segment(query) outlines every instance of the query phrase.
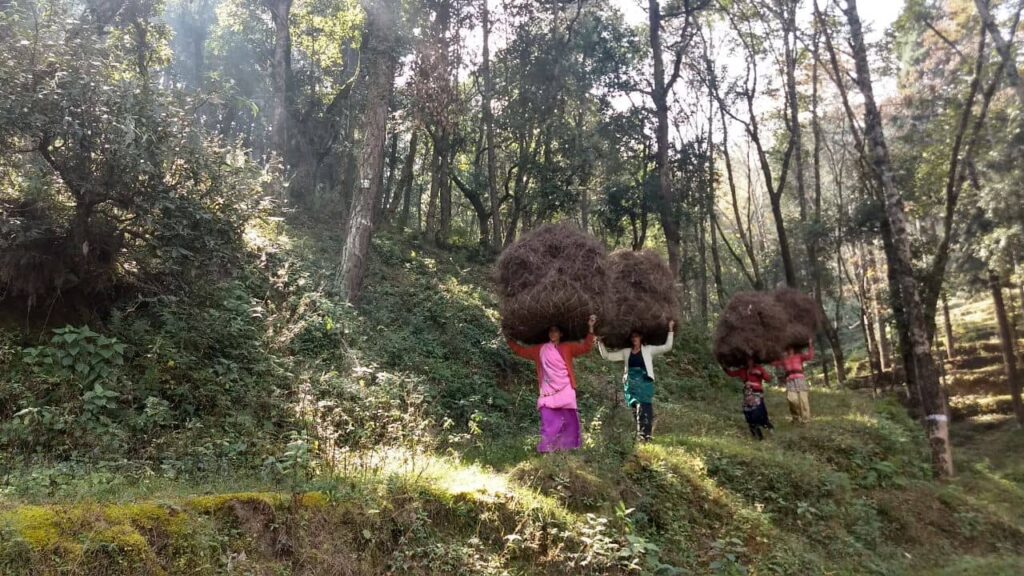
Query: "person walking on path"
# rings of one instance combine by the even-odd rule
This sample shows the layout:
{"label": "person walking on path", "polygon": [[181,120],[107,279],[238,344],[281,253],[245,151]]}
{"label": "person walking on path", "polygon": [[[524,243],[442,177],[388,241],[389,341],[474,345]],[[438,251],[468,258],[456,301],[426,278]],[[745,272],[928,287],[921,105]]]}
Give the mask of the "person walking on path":
{"label": "person walking on path", "polygon": [[674,320],[669,325],[669,329],[665,345],[657,346],[644,344],[642,335],[635,331],[631,334],[631,347],[608,351],[602,342],[598,341],[598,349],[603,359],[611,361],[622,361],[624,365],[623,382],[625,400],[628,407],[633,410],[638,439],[645,442],[650,441],[652,433],[654,416],[653,409],[654,381],[653,357],[670,351],[673,345],[674,331]]}
{"label": "person walking on path", "polygon": [[805,424],[810,422],[811,416],[809,401],[809,387],[804,372],[804,363],[813,360],[814,356],[813,342],[808,340],[808,350],[802,353],[792,346],[788,347],[783,358],[773,363],[775,367],[785,370],[786,378],[785,384],[789,408],[793,422]]}
{"label": "person walking on path", "polygon": [[741,380],[744,385],[742,411],[747,422],[752,436],[759,440],[763,440],[764,436],[762,428],[773,430],[774,428],[770,421],[763,395],[763,382],[771,382],[772,375],[752,358],[748,358],[746,367],[735,369],[726,369],[726,374]]}
{"label": "person walking on path", "polygon": [[562,332],[558,326],[551,326],[548,332],[549,342],[527,347],[510,339],[506,342],[513,353],[535,363],[539,389],[537,404],[540,417],[540,438],[537,448],[538,452],[545,453],[578,449],[581,445],[580,423],[577,410],[576,391],[576,381],[573,368],[573,359],[590,351],[593,346],[596,316],[589,317],[587,337],[581,342],[561,342]]}

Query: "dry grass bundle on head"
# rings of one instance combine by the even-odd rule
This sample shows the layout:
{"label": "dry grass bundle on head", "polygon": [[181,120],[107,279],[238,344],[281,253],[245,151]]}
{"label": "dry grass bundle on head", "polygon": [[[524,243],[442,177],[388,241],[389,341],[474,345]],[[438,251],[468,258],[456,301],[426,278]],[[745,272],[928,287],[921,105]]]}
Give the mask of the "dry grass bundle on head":
{"label": "dry grass bundle on head", "polygon": [[747,358],[752,357],[756,362],[763,363],[774,361],[782,356],[784,348],[777,337],[789,322],[789,317],[770,292],[741,292],[734,295],[720,315],[713,339],[715,358],[724,366],[734,367],[746,365]]}
{"label": "dry grass bundle on head", "polygon": [[782,288],[772,292],[772,297],[779,306],[787,315],[788,321],[779,331],[775,338],[779,343],[783,350],[790,347],[797,349],[805,348],[809,340],[813,339],[821,324],[820,310],[815,300],[810,296],[798,290],[791,288]]}
{"label": "dry grass bundle on head", "polygon": [[610,277],[609,300],[598,328],[604,342],[609,348],[625,348],[631,345],[629,337],[634,330],[643,336],[645,344],[661,345],[666,341],[669,321],[678,320],[679,304],[671,271],[665,261],[655,252],[647,250],[642,251],[620,250],[611,254],[609,258]]}
{"label": "dry grass bundle on head", "polygon": [[502,328],[506,336],[530,344],[546,343],[548,327],[555,325],[562,329],[564,341],[582,339],[588,331],[587,322],[591,314],[602,315],[608,283],[608,269],[605,249],[597,239],[568,224],[547,224],[529,233],[504,251],[498,260],[496,280]]}

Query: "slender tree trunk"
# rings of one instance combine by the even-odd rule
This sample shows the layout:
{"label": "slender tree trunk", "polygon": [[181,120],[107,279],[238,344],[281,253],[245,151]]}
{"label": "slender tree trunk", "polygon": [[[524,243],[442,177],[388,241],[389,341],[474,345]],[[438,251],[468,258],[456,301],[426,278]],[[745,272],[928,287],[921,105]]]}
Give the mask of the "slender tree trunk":
{"label": "slender tree trunk", "polygon": [[680,270],[680,234],[676,208],[675,192],[671,180],[671,167],[669,163],[669,118],[668,93],[670,89],[666,77],[662,40],[661,13],[659,0],[648,0],[649,26],[649,37],[653,62],[654,88],[652,98],[655,105],[656,127],[656,163],[658,174],[659,209],[662,226],[666,240],[670,268],[674,279],[678,278]]}
{"label": "slender tree trunk", "polygon": [[724,109],[720,106],[720,114],[722,125],[722,151],[725,163],[727,179],[730,193],[732,206],[737,228],[737,232],[751,265],[751,271],[753,279],[753,289],[762,290],[764,286],[756,253],[754,247],[752,230],[748,237],[749,223],[748,218],[746,230],[740,213],[730,151],[728,147],[728,129]]}
{"label": "slender tree trunk", "polygon": [[874,322],[874,330],[877,334],[880,371],[892,370],[891,356],[892,352],[891,345],[886,328],[887,324],[885,316],[885,309],[883,304],[879,286],[878,277],[881,272],[876,258],[873,247],[868,247],[866,252],[868,268],[873,272],[869,281]]}
{"label": "slender tree trunk", "polygon": [[488,246],[491,238],[489,226],[491,221],[489,212],[485,203],[485,199],[482,195],[462,181],[457,175],[453,174],[452,179],[455,184],[470,203],[477,218],[477,228],[479,232],[479,247],[485,250]]}
{"label": "slender tree trunk", "polygon": [[999,328],[1001,346],[1006,374],[1012,398],[1013,407],[1019,426],[1024,427],[1024,405],[1021,398],[1021,384],[1017,370],[1015,350],[1015,342],[1010,329],[1010,322],[1004,304],[1002,294],[1002,288],[999,276],[995,271],[989,271],[989,283],[993,298],[994,306]]}
{"label": "slender tree trunk", "polygon": [[781,189],[776,195],[772,195],[769,199],[777,236],[780,248],[780,255],[782,259],[785,277],[787,285],[795,287],[797,283],[797,278],[795,266],[792,256],[787,231],[785,227],[785,218],[782,210],[781,201]]}
{"label": "slender tree trunk", "polygon": [[955,359],[955,343],[947,295],[943,293],[941,298],[944,326],[946,345],[947,359],[951,361]]}
{"label": "slender tree trunk", "polygon": [[[1018,101],[1018,105],[1024,112],[1024,88],[1016,62],[1012,52],[1013,48],[1004,37],[989,9],[988,0],[973,0],[984,25],[993,39],[997,51],[1003,61],[1007,64],[1004,69],[1008,85],[1013,91]],[[1018,119],[1018,123],[1024,123],[1024,119]]]}
{"label": "slender tree trunk", "polygon": [[857,289],[860,301],[862,326],[865,336],[869,358],[869,363],[876,389],[883,371],[878,340],[876,336],[872,302],[874,301],[874,294],[867,289],[867,265],[862,244],[858,260],[859,274]]}
{"label": "slender tree trunk", "polygon": [[893,259],[889,261],[900,287],[900,295],[906,314],[912,356],[910,365],[924,410],[924,426],[931,448],[934,472],[940,477],[951,477],[954,472],[944,394],[940,386],[939,375],[930,347],[927,318],[921,301],[918,283],[913,274],[911,248],[903,200],[895,184],[880,112],[875,101],[866,45],[856,0],[848,0],[845,12],[850,28],[851,47],[855,64],[857,84],[864,99],[864,128],[870,157],[884,194],[886,212],[894,247]]}
{"label": "slender tree trunk", "polygon": [[414,125],[410,139],[408,151],[396,189],[396,197],[398,200],[389,207],[389,218],[393,218],[397,210],[399,202],[402,206],[402,211],[399,220],[399,225],[403,228],[407,227],[408,222],[413,184],[415,163],[418,145],[419,131]]}
{"label": "slender tree trunk", "polygon": [[451,233],[452,211],[451,148],[451,140],[447,130],[444,130],[442,140],[437,144],[441,154],[439,158],[440,163],[439,170],[439,189],[440,211],[438,227],[434,240],[437,245],[443,247],[448,246]]}
{"label": "slender tree trunk", "polygon": [[699,262],[698,284],[699,310],[701,315],[701,319],[706,322],[709,318],[709,294],[707,256],[707,246],[705,224],[704,218],[700,218],[695,221],[695,225],[698,242]]}
{"label": "slender tree trunk", "polygon": [[[817,228],[822,224],[821,199],[822,195],[821,178],[821,133],[818,117],[818,34],[817,27],[814,32],[812,63],[812,86],[811,113],[813,144],[812,164],[814,176],[814,226],[810,232],[811,236],[806,242],[810,264],[814,298],[820,311],[826,337],[830,345],[836,370],[836,377],[840,386],[845,383],[846,377],[845,359],[837,327],[825,312],[823,298],[822,264],[819,258],[819,244]],[[795,152],[798,190],[803,188],[801,156],[799,150]],[[796,133],[800,133],[798,111],[795,105],[791,105],[792,121]],[[793,70],[787,72],[793,79],[790,91],[791,98],[796,99],[795,76],[795,61],[792,66]],[[795,31],[795,4],[790,21]],[[800,140],[798,136],[796,147],[800,148]]]}
{"label": "slender tree trunk", "polygon": [[274,47],[272,65],[273,103],[271,114],[273,147],[281,159],[287,162],[291,160],[290,149],[290,97],[291,55],[290,14],[293,0],[266,0],[266,6],[270,12],[274,28]]}
{"label": "slender tree trunk", "polygon": [[[400,197],[397,188],[394,187],[395,174],[397,170],[398,158],[398,133],[396,132],[391,135],[390,147],[388,149],[386,164],[386,178],[383,185],[380,204],[377,207],[377,212],[375,216],[375,225],[380,222],[383,215],[391,212],[391,205],[397,203]],[[395,192],[391,193],[394,188]]]}
{"label": "slender tree trunk", "polygon": [[[788,0],[783,7],[784,56],[785,70],[785,80],[788,110],[788,123],[793,152],[794,168],[793,168],[800,211],[801,222],[806,223],[808,218],[807,211],[807,199],[804,164],[802,130],[799,119],[799,98],[795,79],[797,42],[796,35],[795,2]],[[812,242],[806,242],[811,266],[815,266],[816,254]],[[797,288],[795,281],[795,273],[787,272],[787,282],[790,287]],[[779,189],[776,193],[781,196],[783,190]]]}
{"label": "slender tree trunk", "polygon": [[487,176],[488,194],[491,210],[492,232],[493,238],[491,239],[492,247],[495,251],[502,250],[502,222],[500,210],[500,202],[497,185],[497,172],[496,145],[493,122],[493,115],[491,103],[493,95],[493,81],[490,69],[490,50],[489,46],[490,32],[490,14],[488,6],[488,0],[481,0],[481,6],[483,38],[481,74],[483,83],[482,95],[483,99],[482,108],[487,151]]}
{"label": "slender tree trunk", "polygon": [[433,239],[435,237],[437,229],[437,206],[440,188],[440,178],[441,164],[440,153],[435,141],[432,147],[431,170],[431,175],[429,196],[425,220],[425,228],[427,236]]}
{"label": "slender tree trunk", "polygon": [[366,66],[366,96],[362,118],[362,140],[358,154],[359,160],[358,182],[351,215],[348,224],[339,273],[339,291],[348,302],[355,303],[361,293],[373,226],[373,211],[382,194],[386,130],[389,103],[393,88],[397,63],[394,51],[394,33],[397,26],[398,6],[396,0],[362,0],[366,16],[363,53]]}

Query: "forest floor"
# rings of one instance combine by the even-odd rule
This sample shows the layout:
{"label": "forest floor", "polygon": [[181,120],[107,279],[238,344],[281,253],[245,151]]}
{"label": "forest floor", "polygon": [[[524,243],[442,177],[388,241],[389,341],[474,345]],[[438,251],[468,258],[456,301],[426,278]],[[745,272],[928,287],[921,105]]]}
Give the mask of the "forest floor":
{"label": "forest floor", "polygon": [[[108,462],[76,467],[44,459],[7,471],[0,486],[0,574],[427,574],[750,574],[1007,575],[1024,573],[1024,437],[1005,414],[964,417],[952,429],[958,477],[942,483],[931,480],[927,449],[920,429],[894,400],[854,391],[815,388],[810,399],[815,421],[805,427],[789,423],[783,392],[771,389],[766,400],[777,429],[763,442],[752,441],[742,421],[739,386],[722,375],[710,356],[705,329],[682,328],[674,351],[659,361],[655,440],[637,445],[617,388],[620,367],[590,356],[578,366],[584,447],[576,453],[547,456],[535,454],[536,428],[530,368],[508,354],[498,336],[487,268],[472,253],[446,254],[387,233],[376,240],[366,296],[359,309],[325,317],[310,306],[309,292],[293,299],[305,303],[266,321],[296,325],[304,316],[331,335],[334,323],[347,323],[343,339],[302,340],[303,346],[276,347],[282,328],[268,329],[268,353],[315,356],[293,364],[295,427],[303,433],[282,441],[272,475],[259,466],[171,475],[159,464]],[[351,385],[366,399],[370,422],[387,421],[386,443],[365,442],[352,452],[329,448],[340,420],[327,417],[331,390],[316,388],[329,374],[324,363],[352,375]],[[316,292],[336,252],[338,239],[326,230],[307,237],[287,228],[271,239],[280,259],[310,271],[294,284]],[[357,408],[340,401],[349,421],[358,421]],[[401,405],[377,396],[393,386]]]}

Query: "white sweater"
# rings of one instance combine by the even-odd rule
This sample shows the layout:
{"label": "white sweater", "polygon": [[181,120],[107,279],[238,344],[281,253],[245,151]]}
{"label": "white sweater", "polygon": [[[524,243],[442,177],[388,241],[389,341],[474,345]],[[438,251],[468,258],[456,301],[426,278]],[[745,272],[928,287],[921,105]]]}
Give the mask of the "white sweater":
{"label": "white sweater", "polygon": [[[653,369],[653,356],[662,354],[670,351],[673,345],[673,332],[669,332],[665,344],[660,346],[646,345],[641,345],[641,354],[643,358],[647,374],[653,381],[655,377]],[[622,361],[624,365],[624,376],[628,374],[629,366],[629,358],[632,348],[624,348],[612,351],[608,351],[602,342],[598,341],[598,346],[600,354],[605,360],[614,361]]]}

